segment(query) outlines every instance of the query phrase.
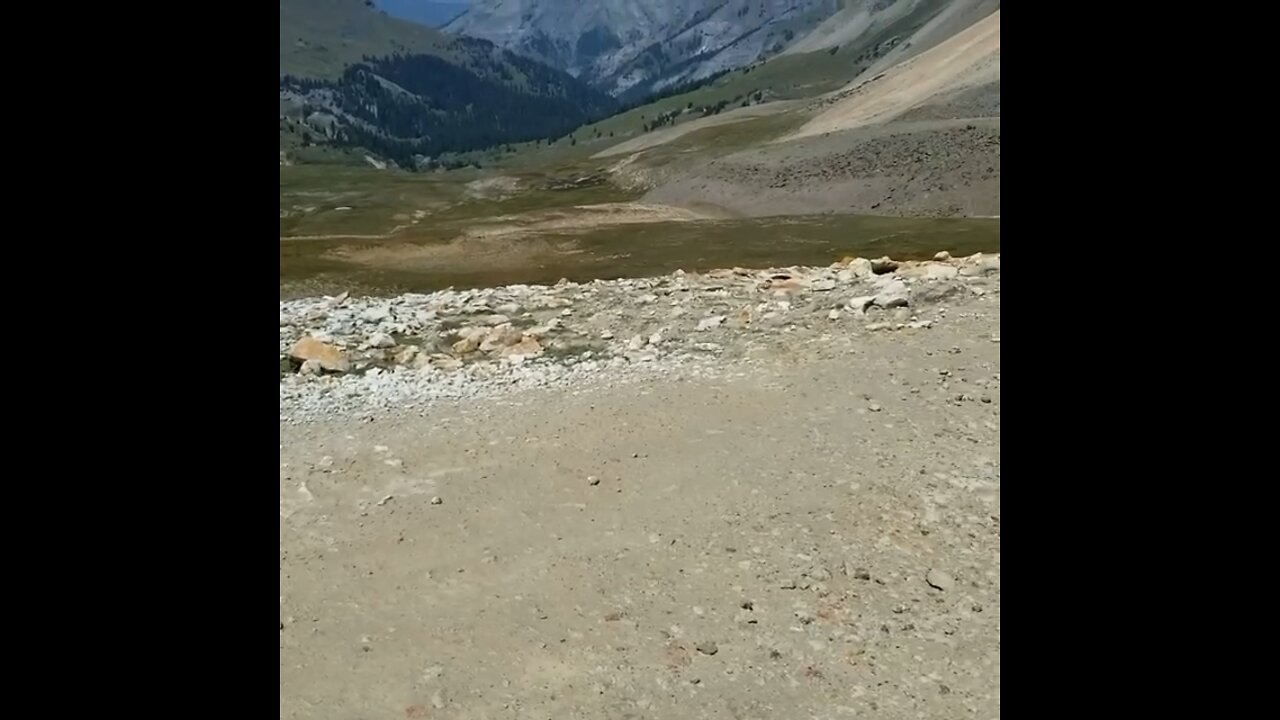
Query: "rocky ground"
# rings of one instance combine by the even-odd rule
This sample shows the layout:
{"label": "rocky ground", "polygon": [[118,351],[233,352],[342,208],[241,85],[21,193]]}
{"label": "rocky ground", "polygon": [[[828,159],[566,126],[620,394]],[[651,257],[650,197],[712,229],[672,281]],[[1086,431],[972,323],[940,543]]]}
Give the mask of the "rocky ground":
{"label": "rocky ground", "polygon": [[1000,118],[935,118],[930,114],[948,114],[947,109],[929,106],[920,110],[919,119],[795,140],[712,161],[684,175],[675,174],[645,195],[645,201],[681,205],[693,202],[718,207],[746,216],[800,215],[831,212],[923,217],[971,217],[1000,215]]}
{"label": "rocky ground", "polygon": [[925,263],[855,260],[832,266],[451,292],[386,299],[341,297],[281,303],[280,633],[282,718],[842,718],[999,717],[999,477],[999,256]]}
{"label": "rocky ground", "polygon": [[664,277],[576,283],[564,281],[552,287],[526,285],[380,298],[332,297],[286,301],[280,303],[281,421],[303,422],[346,411],[369,416],[378,411],[423,410],[433,399],[474,397],[518,386],[576,385],[594,380],[619,381],[654,370],[714,374],[730,361],[768,352],[800,352],[803,345],[862,332],[926,329],[946,315],[946,301],[985,294],[993,287],[999,255],[978,256],[921,263],[850,258],[826,268],[730,269],[699,275],[680,272]]}

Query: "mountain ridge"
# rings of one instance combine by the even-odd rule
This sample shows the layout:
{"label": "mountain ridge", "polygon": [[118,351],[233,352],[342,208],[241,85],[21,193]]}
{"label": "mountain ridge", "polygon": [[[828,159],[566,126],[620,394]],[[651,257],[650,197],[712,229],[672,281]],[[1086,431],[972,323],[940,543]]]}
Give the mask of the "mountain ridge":
{"label": "mountain ridge", "polygon": [[370,0],[281,0],[280,144],[283,164],[293,158],[366,151],[404,167],[430,166],[441,155],[565,134],[584,123],[607,115],[616,109],[615,100],[566,73],[503,49],[484,39],[450,36],[441,31],[386,16],[374,8]]}
{"label": "mountain ridge", "polygon": [[[565,70],[623,100],[643,96],[677,84],[693,82],[722,71],[738,68],[779,52],[842,7],[846,0],[602,0],[589,4],[550,3],[546,0],[476,0],[468,11],[444,27],[447,32],[484,38],[504,47]],[[896,0],[875,0],[889,4]]]}

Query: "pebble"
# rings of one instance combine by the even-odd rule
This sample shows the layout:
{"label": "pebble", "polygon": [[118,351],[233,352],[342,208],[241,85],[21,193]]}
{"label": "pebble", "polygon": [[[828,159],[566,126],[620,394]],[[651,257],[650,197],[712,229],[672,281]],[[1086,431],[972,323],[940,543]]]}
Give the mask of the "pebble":
{"label": "pebble", "polygon": [[588,476],[588,482],[591,486],[595,486],[599,485],[601,481],[599,477],[593,476]]}
{"label": "pebble", "polygon": [[717,644],[712,641],[704,641],[696,645],[696,649],[701,653],[710,656],[717,654],[719,649]]}
{"label": "pebble", "polygon": [[948,574],[942,571],[935,569],[930,569],[926,575],[926,581],[928,585],[939,590],[946,591],[953,589],[955,584],[954,579]]}
{"label": "pebble", "polygon": [[867,408],[872,412],[879,412],[882,410],[882,406],[877,403],[871,403]]}
{"label": "pebble", "polygon": [[444,501],[438,496],[433,496],[429,502],[433,505],[441,505]]}
{"label": "pebble", "polygon": [[369,340],[369,346],[376,348],[389,348],[394,347],[397,343],[389,334],[383,333],[374,333]]}
{"label": "pebble", "polygon": [[698,331],[705,331],[713,329],[720,326],[725,320],[725,316],[711,316],[703,319],[698,323],[697,328]]}

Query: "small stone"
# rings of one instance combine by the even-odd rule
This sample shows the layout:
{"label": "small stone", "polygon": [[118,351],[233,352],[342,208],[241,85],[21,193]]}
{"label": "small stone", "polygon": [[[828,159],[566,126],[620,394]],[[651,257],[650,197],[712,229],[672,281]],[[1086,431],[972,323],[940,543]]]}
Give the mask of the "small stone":
{"label": "small stone", "polygon": [[829,312],[827,316],[829,320],[834,321],[839,320],[841,313],[837,310],[834,309]]}
{"label": "small stone", "polygon": [[925,265],[923,277],[927,280],[947,280],[954,279],[959,273],[958,268],[947,264],[938,264],[934,263]]}
{"label": "small stone", "polygon": [[393,359],[396,364],[406,365],[412,363],[417,356],[420,350],[417,346],[412,345],[402,346],[394,355]]}
{"label": "small stone", "polygon": [[588,476],[588,481],[591,486],[598,486],[601,481],[599,477],[593,476]]}
{"label": "small stone", "polygon": [[946,250],[936,253],[933,259],[938,262],[945,262],[951,260],[951,254]]}
{"label": "small stone", "polygon": [[479,346],[480,351],[488,353],[517,344],[522,340],[523,334],[520,330],[508,324],[503,324],[491,329]]}
{"label": "small stone", "polygon": [[725,316],[712,316],[701,319],[697,326],[697,331],[705,331],[713,329],[720,326],[725,320]]}
{"label": "small stone", "polygon": [[905,307],[909,305],[909,290],[905,283],[895,280],[886,284],[875,297],[874,301],[876,305],[886,308],[890,308]]}
{"label": "small stone", "polygon": [[480,343],[479,339],[473,336],[464,337],[451,345],[452,350],[459,355],[470,353],[476,351],[479,347]]}
{"label": "small stone", "polygon": [[898,269],[899,263],[886,256],[881,258],[870,261],[872,272],[877,275],[891,273]]}
{"label": "small stone", "polygon": [[634,335],[629,341],[627,346],[630,351],[639,351],[645,346],[646,342],[645,338],[640,335]]}
{"label": "small stone", "polygon": [[378,307],[368,309],[361,314],[361,319],[369,323],[378,323],[390,317],[390,310],[385,307]]}
{"label": "small stone", "polygon": [[830,291],[836,288],[836,283],[834,280],[826,278],[822,278],[812,282],[810,288],[815,291],[822,292]]}
{"label": "small stone", "polygon": [[883,408],[877,403],[870,403],[867,409],[873,412],[880,412]]}
{"label": "small stone", "polygon": [[543,352],[543,347],[536,339],[530,336],[523,336],[521,340],[513,345],[502,349],[499,354],[504,357],[518,358],[527,358],[540,356]]}
{"label": "small stone", "polygon": [[875,302],[877,296],[857,296],[849,299],[846,304],[849,309],[856,313],[862,313]]}
{"label": "small stone", "polygon": [[369,339],[368,343],[371,347],[378,348],[389,348],[394,347],[397,343],[389,334],[383,333],[374,333]]}
{"label": "small stone", "polygon": [[464,364],[462,360],[446,356],[434,357],[430,359],[429,366],[437,369],[449,371],[461,368]]}
{"label": "small stone", "polygon": [[847,264],[847,268],[855,278],[867,277],[873,274],[873,262],[864,258],[851,258]]}
{"label": "small stone", "polygon": [[429,502],[433,505],[441,505],[443,501],[439,496],[433,496]]}
{"label": "small stone", "polygon": [[950,575],[942,571],[935,569],[930,569],[926,575],[926,581],[930,586],[939,590],[946,591],[954,588],[955,581]]}
{"label": "small stone", "polygon": [[712,641],[706,641],[701,643],[697,644],[696,649],[701,653],[710,656],[712,656],[718,653],[718,645]]}

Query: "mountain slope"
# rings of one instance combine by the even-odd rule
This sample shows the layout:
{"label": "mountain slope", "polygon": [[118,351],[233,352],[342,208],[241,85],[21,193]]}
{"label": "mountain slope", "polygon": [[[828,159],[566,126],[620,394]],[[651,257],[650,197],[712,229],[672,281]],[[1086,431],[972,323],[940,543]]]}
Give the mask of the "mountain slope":
{"label": "mountain slope", "polygon": [[[747,216],[796,215],[830,212],[910,216],[999,216],[1000,208],[1000,3],[986,0],[945,0],[942,9],[901,34],[893,52],[872,60],[871,68],[841,89],[806,102],[767,103],[758,107],[745,107],[621,143],[597,155],[619,157],[618,170],[629,183],[648,188],[645,202],[703,208]],[[850,51],[864,57],[867,47],[851,44]]]}
{"label": "mountain slope", "polygon": [[366,151],[409,168],[425,163],[428,157],[565,134],[582,123],[610,114],[616,106],[613,99],[564,72],[503,50],[484,40],[452,37],[433,29],[388,17],[363,0],[281,0],[281,162],[305,156],[311,148]]}
{"label": "mountain slope", "polygon": [[741,67],[778,52],[841,8],[843,0],[599,0],[595,2],[561,2],[557,0],[475,0],[470,10],[445,27],[447,31],[482,38],[563,69],[623,99],[640,97],[673,85],[703,79],[724,70]]}
{"label": "mountain slope", "polygon": [[386,16],[370,7],[364,0],[280,0],[280,51],[281,73],[297,76],[335,78],[349,65],[361,61],[366,55],[383,56],[395,53],[425,53],[453,59],[456,39],[432,28]]}
{"label": "mountain slope", "polygon": [[455,19],[469,7],[469,3],[443,0],[376,0],[377,6],[391,16],[433,27],[440,27]]}

